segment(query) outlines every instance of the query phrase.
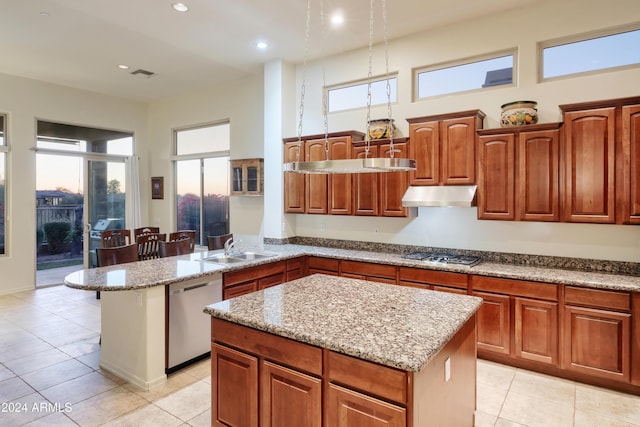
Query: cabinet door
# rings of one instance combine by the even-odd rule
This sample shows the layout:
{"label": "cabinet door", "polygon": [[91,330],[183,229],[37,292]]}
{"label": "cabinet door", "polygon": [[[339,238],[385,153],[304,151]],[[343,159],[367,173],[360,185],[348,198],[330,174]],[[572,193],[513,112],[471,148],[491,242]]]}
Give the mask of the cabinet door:
{"label": "cabinet door", "polygon": [[368,396],[354,391],[331,384],[329,386],[327,400],[327,410],[325,422],[325,426],[338,427],[402,427],[406,426],[406,409]]}
{"label": "cabinet door", "polygon": [[322,380],[266,361],[262,363],[261,396],[261,427],[288,427],[292,426],[321,427],[322,423]]}
{"label": "cabinet door", "polygon": [[477,329],[478,349],[505,354],[510,354],[510,296],[504,295],[481,292],[473,292],[472,295],[483,298],[483,302],[477,313]]}
{"label": "cabinet door", "polygon": [[478,162],[479,166],[477,199],[478,205],[478,219],[515,220],[514,194],[515,190],[515,139],[514,134],[500,134],[498,135],[483,135],[478,137]]}
{"label": "cabinet door", "polygon": [[[353,214],[352,203],[352,178],[351,174],[328,174],[328,214],[349,215]],[[335,137],[329,139],[329,159],[336,160],[350,159],[352,152],[352,141],[351,137],[346,136],[344,137]]]}
{"label": "cabinet door", "polygon": [[[380,174],[380,195],[381,199],[380,212],[381,216],[398,217],[407,217],[409,212],[407,208],[402,206],[402,198],[409,185],[409,172],[386,172]],[[408,150],[407,143],[394,143],[394,158],[408,158]],[[390,157],[391,144],[382,144],[380,147],[380,156],[385,158]]]}
{"label": "cabinet door", "polygon": [[475,167],[476,169],[475,141],[477,120],[473,117],[442,120],[440,124],[441,130],[440,137],[441,143],[440,182],[444,184],[462,185],[467,184],[473,184],[476,182]]}
{"label": "cabinet door", "polygon": [[[305,196],[306,214],[327,214],[327,188],[328,182],[326,174],[304,174],[306,189]],[[327,157],[324,139],[305,141],[305,161],[319,161],[326,160]]]}
{"label": "cabinet door", "polygon": [[413,123],[409,126],[411,158],[416,160],[416,170],[410,172],[410,177],[412,185],[436,185],[439,183],[440,133],[439,121],[430,121],[422,123]]}
{"label": "cabinet door", "polygon": [[[379,196],[378,192],[379,184],[379,173],[360,173],[352,175],[353,201],[353,210],[355,215],[372,216],[377,216],[379,213]],[[365,158],[366,150],[366,146],[361,146],[353,147],[352,152],[352,158],[359,159]],[[371,146],[369,151],[368,158],[378,157],[378,146]]]}
{"label": "cabinet door", "polygon": [[515,356],[522,358],[554,365],[558,362],[558,304],[553,302],[515,297]]}
{"label": "cabinet door", "polygon": [[299,258],[290,259],[286,261],[286,280],[289,281],[294,280],[300,278],[304,276],[304,257],[297,257]]}
{"label": "cabinet door", "polygon": [[[284,172],[284,209],[286,213],[305,213],[305,175],[300,173]],[[304,143],[299,145],[298,142],[290,142],[284,144],[284,162],[286,163],[305,160],[304,149]]]}
{"label": "cabinet door", "polygon": [[518,208],[518,219],[534,221],[559,221],[560,217],[559,204],[559,165],[560,129],[529,132],[520,132],[518,139],[518,196],[517,200]]}
{"label": "cabinet door", "polygon": [[622,148],[623,154],[622,158],[623,162],[623,200],[622,204],[623,214],[623,222],[630,224],[640,224],[640,105],[622,107]]}
{"label": "cabinet door", "polygon": [[630,375],[630,314],[595,309],[565,306],[564,313],[564,334],[563,357],[565,369],[620,381],[629,381]]}
{"label": "cabinet door", "polygon": [[583,111],[570,112],[564,113],[565,141],[565,177],[564,220],[574,222],[601,223],[615,223],[615,107]]}
{"label": "cabinet door", "polygon": [[212,403],[211,414],[213,426],[236,427],[258,427],[258,362],[257,358],[217,344],[213,342],[211,355],[212,371]]}

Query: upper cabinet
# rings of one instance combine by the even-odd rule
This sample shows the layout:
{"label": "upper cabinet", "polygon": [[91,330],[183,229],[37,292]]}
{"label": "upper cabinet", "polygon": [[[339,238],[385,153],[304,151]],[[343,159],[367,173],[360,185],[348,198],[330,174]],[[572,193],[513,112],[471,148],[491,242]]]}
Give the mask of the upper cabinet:
{"label": "upper cabinet", "polygon": [[254,158],[256,159],[247,159],[231,160],[231,195],[255,196],[264,194],[264,159]]}
{"label": "upper cabinet", "polygon": [[409,157],[416,160],[416,170],[410,173],[410,185],[459,185],[476,184],[476,159],[475,144],[476,130],[482,128],[485,115],[480,109],[440,115],[411,118],[407,119],[409,123],[410,150]]}
{"label": "upper cabinet", "polygon": [[534,125],[482,130],[478,132],[478,219],[489,219],[545,221],[560,221],[560,197],[559,193],[560,171],[561,123],[550,123],[541,125]]}
{"label": "upper cabinet", "polygon": [[640,176],[637,148],[640,143],[640,97],[635,97],[573,104],[560,105],[565,123],[564,138],[564,201],[563,220],[572,222],[640,224],[640,191],[638,187]]}

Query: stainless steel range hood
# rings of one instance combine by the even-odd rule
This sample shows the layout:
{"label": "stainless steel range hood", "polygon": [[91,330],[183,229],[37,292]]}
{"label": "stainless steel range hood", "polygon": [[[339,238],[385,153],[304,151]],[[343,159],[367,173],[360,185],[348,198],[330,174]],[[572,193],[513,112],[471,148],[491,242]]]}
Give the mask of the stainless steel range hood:
{"label": "stainless steel range hood", "polygon": [[402,205],[406,207],[470,207],[477,206],[476,197],[477,185],[450,185],[446,186],[410,186],[405,193],[402,199]]}

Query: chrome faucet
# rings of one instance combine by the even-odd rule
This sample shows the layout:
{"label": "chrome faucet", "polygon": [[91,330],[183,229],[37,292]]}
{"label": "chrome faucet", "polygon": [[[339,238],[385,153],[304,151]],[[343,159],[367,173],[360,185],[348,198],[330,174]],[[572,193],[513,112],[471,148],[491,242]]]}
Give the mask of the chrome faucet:
{"label": "chrome faucet", "polygon": [[231,249],[234,247],[235,243],[233,240],[232,236],[231,239],[230,237],[224,244],[224,256],[229,258]]}

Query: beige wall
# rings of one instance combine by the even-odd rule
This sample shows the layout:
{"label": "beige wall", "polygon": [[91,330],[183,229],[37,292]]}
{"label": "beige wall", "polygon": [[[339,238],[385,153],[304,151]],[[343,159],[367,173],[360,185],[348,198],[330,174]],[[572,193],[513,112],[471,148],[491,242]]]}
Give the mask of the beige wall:
{"label": "beige wall", "polygon": [[[393,106],[393,114],[401,136],[407,136],[408,126],[405,118],[473,109],[480,109],[486,113],[485,128],[498,127],[500,107],[503,103],[521,99],[537,100],[541,123],[560,121],[559,104],[640,95],[639,68],[542,83],[537,83],[537,42],[637,22],[640,16],[640,2],[633,0],[617,0],[610,2],[590,0],[565,0],[539,5],[431,31],[391,42],[389,51],[391,71],[398,72],[398,103]],[[416,219],[373,218],[305,215],[297,215],[295,234],[305,236],[387,242],[443,247],[631,261],[640,262],[640,226],[530,223],[497,221],[477,221],[477,208],[420,208]],[[494,88],[473,93],[450,95],[412,103],[412,68],[470,57],[472,56],[518,47],[518,86]],[[325,64],[327,85],[336,84],[366,78],[369,52],[365,49],[326,59]],[[311,63],[307,71],[304,134],[322,133],[321,107],[322,63]],[[354,129],[364,132],[367,112],[363,109],[329,114],[330,131]],[[374,53],[374,75],[384,75],[384,51],[378,47]],[[386,107],[372,109],[371,117],[386,117]],[[301,71],[299,67],[298,78],[300,85]]]}
{"label": "beige wall", "polygon": [[[143,104],[31,80],[0,74],[0,111],[8,116],[7,136],[10,147],[7,186],[7,202],[8,210],[6,220],[7,255],[0,256],[0,294],[29,289],[33,289],[35,281],[36,245],[35,225],[36,155],[32,149],[35,145],[36,120],[40,119],[57,122],[133,132],[137,149],[146,141],[147,125],[147,107]],[[149,176],[144,157],[141,162],[141,176]],[[148,193],[143,186],[142,199],[148,199]],[[147,207],[143,206],[143,219],[147,214]]]}

